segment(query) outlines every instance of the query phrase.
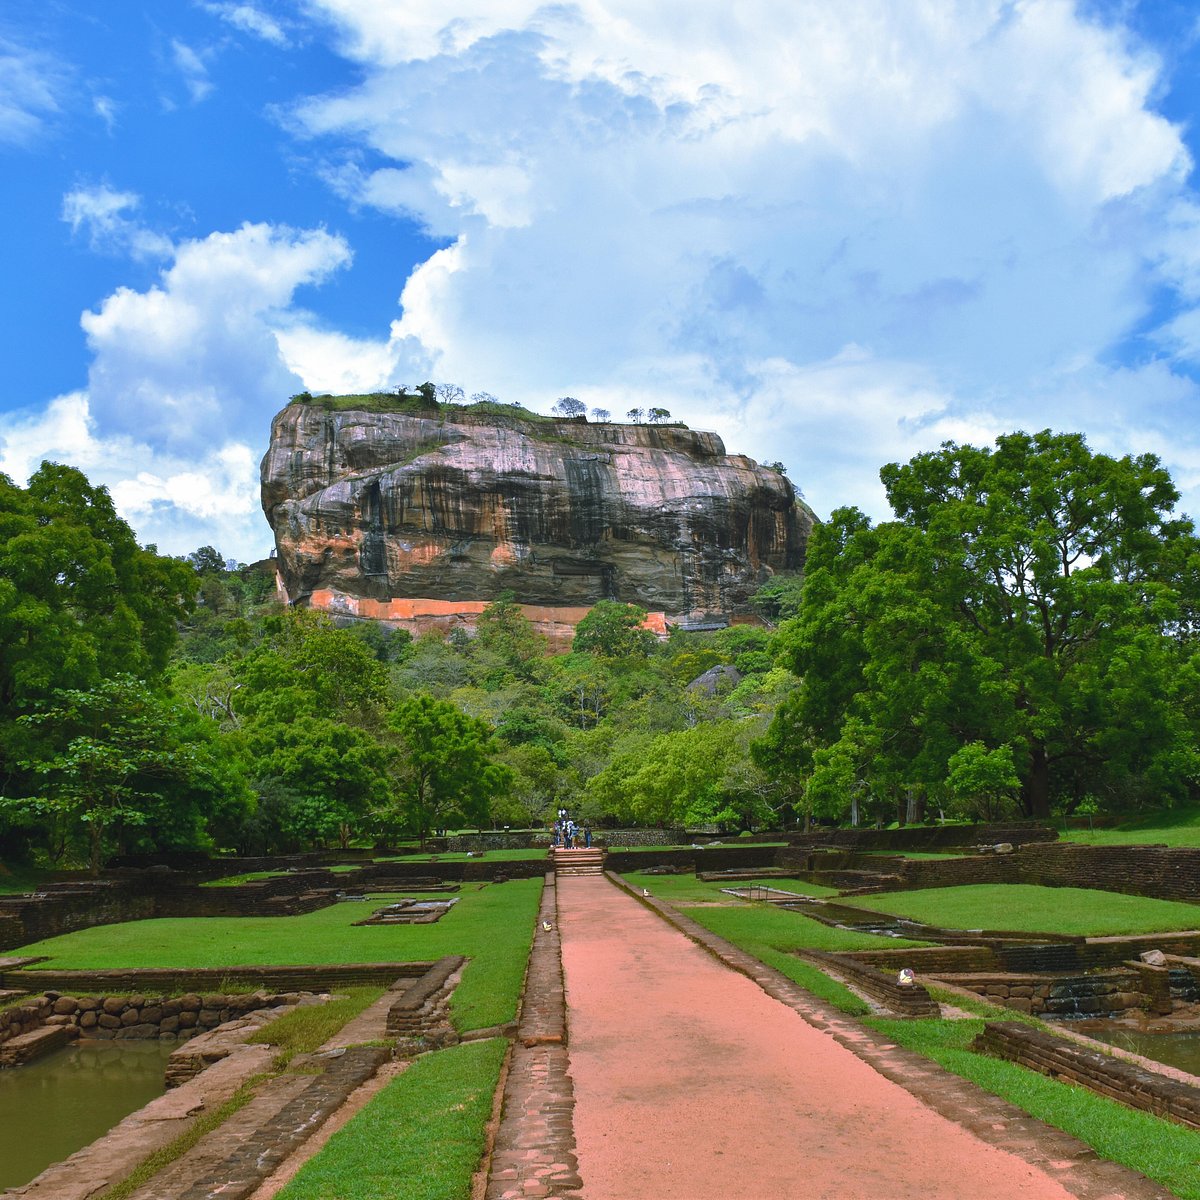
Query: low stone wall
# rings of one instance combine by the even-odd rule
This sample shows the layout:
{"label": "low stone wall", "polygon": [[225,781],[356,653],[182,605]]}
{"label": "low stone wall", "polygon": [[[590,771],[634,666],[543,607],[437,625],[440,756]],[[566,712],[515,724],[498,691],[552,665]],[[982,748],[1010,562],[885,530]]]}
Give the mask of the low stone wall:
{"label": "low stone wall", "polygon": [[399,977],[416,978],[425,974],[433,964],[429,962],[409,962],[259,967],[250,965],[221,968],[42,971],[20,969],[0,972],[0,987],[31,991],[52,991],[62,994],[114,994],[151,993],[178,995],[193,992],[216,993],[235,983],[246,983],[248,990],[327,991],[337,987],[364,985],[388,986]]}
{"label": "low stone wall", "polygon": [[940,1009],[924,986],[917,982],[907,986],[900,985],[895,975],[873,966],[839,954],[813,951],[799,952],[798,957],[828,971],[842,976],[847,982],[897,1015],[911,1018],[940,1016]]}
{"label": "low stone wall", "polygon": [[1017,1022],[988,1022],[973,1044],[973,1049],[1008,1060],[1052,1077],[1079,1084],[1129,1106],[1171,1119],[1193,1128],[1200,1128],[1200,1089],[1146,1069],[1125,1059],[1081,1046]]}
{"label": "low stone wall", "polygon": [[443,1020],[443,1009],[451,989],[452,977],[467,961],[461,956],[445,956],[436,963],[417,982],[407,986],[388,1010],[386,1028],[388,1038],[418,1038],[429,1033],[432,1028]]}
{"label": "low stone wall", "polygon": [[1141,979],[1136,971],[1129,969],[1087,976],[1047,978],[1004,973],[946,974],[946,982],[975,993],[993,1003],[1025,1013],[1041,1016],[1110,1016],[1132,1010],[1149,1009],[1154,996],[1142,990]]}
{"label": "low stone wall", "polygon": [[101,1040],[135,1040],[188,1038],[256,1011],[298,1004],[303,993],[268,994],[190,993],[179,996],[133,994],[121,995],[106,994],[73,996],[50,993],[32,998],[23,1004],[0,1011],[0,1045],[38,1028],[62,1026],[67,1036]]}
{"label": "low stone wall", "polygon": [[695,839],[681,829],[618,829],[606,830],[594,830],[594,842],[610,847],[653,846],[677,846],[690,844]]}
{"label": "low stone wall", "polygon": [[905,967],[912,969],[919,976],[969,972],[984,972],[995,969],[998,963],[994,952],[989,946],[936,946],[844,952],[841,956],[880,968],[896,972]]}
{"label": "low stone wall", "polygon": [[606,870],[624,873],[643,870],[649,867],[671,866],[706,872],[734,870],[774,866],[779,847],[752,845],[725,845],[700,849],[686,849],[653,851],[609,850],[605,864]]}
{"label": "low stone wall", "polygon": [[[453,852],[482,851],[504,849],[528,849],[532,847],[535,833],[528,831],[513,833],[497,831],[450,836],[445,839],[445,850]],[[544,839],[549,834],[541,834]]]}
{"label": "low stone wall", "polygon": [[788,840],[796,848],[834,847],[855,850],[926,851],[997,844],[1006,842],[1017,845],[1039,842],[1053,842],[1060,836],[1053,827],[1031,822],[933,826],[912,826],[889,830],[861,829],[836,829],[816,831],[809,834],[791,835]]}

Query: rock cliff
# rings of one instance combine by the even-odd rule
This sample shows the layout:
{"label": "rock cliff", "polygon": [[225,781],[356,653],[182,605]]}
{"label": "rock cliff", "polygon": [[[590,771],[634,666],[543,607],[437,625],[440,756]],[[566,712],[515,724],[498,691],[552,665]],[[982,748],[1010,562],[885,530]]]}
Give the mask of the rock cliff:
{"label": "rock cliff", "polygon": [[674,615],[745,612],[752,592],[776,571],[800,569],[813,518],[785,477],[742,456],[727,454],[718,436],[677,426],[598,424],[493,411],[393,412],[294,403],[276,415],[261,472],[263,507],[275,533],[281,583],[292,600],[387,617],[392,602],[417,597],[474,606],[510,588],[522,604],[567,607],[613,598]]}

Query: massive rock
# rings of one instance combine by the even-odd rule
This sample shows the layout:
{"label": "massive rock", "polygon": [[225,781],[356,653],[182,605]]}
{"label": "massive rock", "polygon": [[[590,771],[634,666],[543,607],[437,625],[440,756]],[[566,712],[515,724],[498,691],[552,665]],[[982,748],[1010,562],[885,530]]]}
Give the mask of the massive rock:
{"label": "massive rock", "polygon": [[425,598],[447,608],[475,609],[508,589],[525,605],[584,609],[602,597],[628,601],[675,616],[744,613],[755,590],[776,571],[800,569],[813,517],[784,476],[741,455],[727,455],[719,436],[670,425],[598,424],[465,409],[442,414],[324,408],[320,404],[294,403],[276,415],[262,473],[262,504],[275,534],[281,580],[290,601],[387,618],[411,615],[411,598]]}

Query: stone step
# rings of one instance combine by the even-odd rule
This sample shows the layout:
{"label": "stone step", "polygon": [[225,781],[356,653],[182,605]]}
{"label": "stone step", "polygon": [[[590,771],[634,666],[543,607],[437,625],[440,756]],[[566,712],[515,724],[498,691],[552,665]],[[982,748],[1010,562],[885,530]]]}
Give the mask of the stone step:
{"label": "stone step", "polygon": [[69,1044],[73,1030],[66,1025],[53,1025],[38,1028],[9,1039],[0,1046],[0,1068],[20,1066],[36,1060]]}

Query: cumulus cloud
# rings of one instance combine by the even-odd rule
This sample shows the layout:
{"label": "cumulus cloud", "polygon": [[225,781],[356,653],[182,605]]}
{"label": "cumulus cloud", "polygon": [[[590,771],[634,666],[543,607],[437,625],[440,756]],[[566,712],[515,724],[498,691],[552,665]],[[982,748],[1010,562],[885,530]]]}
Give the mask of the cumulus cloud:
{"label": "cumulus cloud", "polygon": [[[306,371],[321,363],[321,329],[294,304],[297,289],[319,284],[351,261],[345,240],[323,230],[299,230],[263,224],[249,224],[174,246],[156,285],[143,291],[120,287],[94,310],[83,313],[82,324],[93,356],[86,390],[56,399],[44,409],[9,421],[0,439],[0,469],[21,480],[44,458],[76,464],[110,489],[121,511],[144,538],[175,554],[208,542],[244,560],[264,556],[271,538],[259,508],[257,470],[268,417],[309,381],[292,370],[282,345],[317,347],[297,356]],[[96,188],[71,204],[82,230],[95,225],[103,237],[136,206],[136,196]],[[347,345],[338,341],[338,358],[347,358]]]}
{"label": "cumulus cloud", "polygon": [[[549,7],[532,0],[464,0],[450,16],[432,0],[385,6],[369,0],[312,0],[363,72],[361,85],[295,105],[290,128],[324,147],[327,179],[351,201],[407,217],[450,242],[410,274],[386,364],[396,370],[423,354],[436,376],[542,406],[564,390],[615,411],[658,399],[693,423],[711,422],[740,450],[794,462],[794,477],[835,504],[861,496],[880,463],[961,433],[1056,422],[1106,441],[1157,427],[1109,404],[1136,403],[1119,371],[1190,412],[1197,399],[1183,362],[1200,342],[1200,275],[1190,157],[1178,129],[1154,109],[1163,63],[1118,24],[1101,22],[1067,0],[966,0],[953,6],[799,3],[599,0]],[[1165,285],[1180,307],[1157,337],[1167,361],[1135,369],[1111,366]]]}
{"label": "cumulus cloud", "polygon": [[157,285],[143,292],[121,287],[81,319],[92,354],[88,388],[92,414],[104,430],[136,436],[174,452],[194,452],[211,445],[215,438],[233,436],[255,443],[261,442],[263,417],[303,384],[281,357],[274,326],[284,322],[297,288],[319,283],[351,260],[346,241],[323,230],[299,231],[262,224],[246,224],[235,231],[181,244]]}
{"label": "cumulus cloud", "polygon": [[0,37],[0,144],[23,146],[36,139],[45,129],[48,121],[60,111],[60,94],[67,81],[67,69],[55,58]]}

